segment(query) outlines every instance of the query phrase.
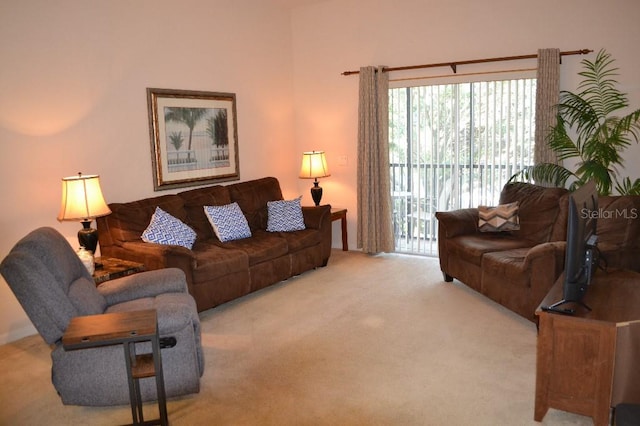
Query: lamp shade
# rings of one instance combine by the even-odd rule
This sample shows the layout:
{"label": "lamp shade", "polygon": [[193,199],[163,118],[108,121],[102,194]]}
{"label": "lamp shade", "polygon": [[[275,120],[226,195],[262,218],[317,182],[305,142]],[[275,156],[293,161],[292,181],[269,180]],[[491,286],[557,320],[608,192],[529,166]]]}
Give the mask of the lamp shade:
{"label": "lamp shade", "polygon": [[102,194],[98,175],[88,175],[84,176],[78,172],[78,176],[66,177],[62,179],[62,198],[60,211],[57,218],[60,221],[78,221],[89,220],[112,213],[107,205]]}
{"label": "lamp shade", "polygon": [[299,178],[311,179],[320,178],[330,176],[324,151],[312,151],[308,152],[304,152],[302,162]]}

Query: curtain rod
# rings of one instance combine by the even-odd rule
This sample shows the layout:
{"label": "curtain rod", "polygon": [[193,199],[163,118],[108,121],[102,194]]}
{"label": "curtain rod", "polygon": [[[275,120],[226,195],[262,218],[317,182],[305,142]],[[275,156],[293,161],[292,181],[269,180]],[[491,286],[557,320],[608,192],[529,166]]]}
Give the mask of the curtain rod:
{"label": "curtain rod", "polygon": [[[538,69],[534,67],[535,68],[528,68],[510,69],[493,71],[475,72],[463,73],[454,75],[457,77],[471,76],[480,75],[487,76],[485,75],[510,73],[519,72],[535,71]],[[442,78],[449,78],[454,76],[448,75],[430,75],[428,76],[412,77],[389,79],[389,82],[407,81],[418,80],[424,80]]]}
{"label": "curtain rod", "polygon": [[[506,61],[528,59],[537,58],[538,54],[533,54],[529,55],[525,55],[501,57],[480,59],[439,63],[419,65],[383,68],[383,72],[398,71],[417,69],[440,67],[449,66],[456,74],[458,65],[464,65],[482,63]],[[566,51],[560,52],[560,56],[571,55],[585,55],[594,51],[590,49],[581,49],[583,50]],[[345,71],[340,74],[346,76],[355,74],[359,74],[359,71]]]}

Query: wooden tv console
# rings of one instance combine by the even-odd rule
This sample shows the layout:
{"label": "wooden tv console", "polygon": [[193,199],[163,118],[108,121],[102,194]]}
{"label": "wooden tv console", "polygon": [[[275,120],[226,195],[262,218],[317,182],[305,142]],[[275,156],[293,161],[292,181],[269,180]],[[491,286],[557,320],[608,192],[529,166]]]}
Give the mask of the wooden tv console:
{"label": "wooden tv console", "polygon": [[538,327],[535,409],[534,416],[535,421],[541,421],[550,407],[592,417],[596,426],[609,424],[611,409],[620,403],[640,403],[640,273],[627,270],[599,271],[595,275],[583,301],[592,311],[574,304],[575,314],[567,315],[543,311],[541,307],[550,305],[562,299],[563,275],[559,278],[536,311]]}

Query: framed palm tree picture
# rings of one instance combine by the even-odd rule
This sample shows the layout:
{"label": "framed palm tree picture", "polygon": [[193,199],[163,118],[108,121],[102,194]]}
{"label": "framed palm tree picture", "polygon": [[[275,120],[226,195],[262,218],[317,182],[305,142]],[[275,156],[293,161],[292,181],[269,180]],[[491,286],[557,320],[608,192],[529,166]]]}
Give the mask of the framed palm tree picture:
{"label": "framed palm tree picture", "polygon": [[239,163],[236,106],[236,98],[234,93],[229,93],[147,88],[147,97],[155,191],[180,187],[200,185],[233,180],[239,180]]}

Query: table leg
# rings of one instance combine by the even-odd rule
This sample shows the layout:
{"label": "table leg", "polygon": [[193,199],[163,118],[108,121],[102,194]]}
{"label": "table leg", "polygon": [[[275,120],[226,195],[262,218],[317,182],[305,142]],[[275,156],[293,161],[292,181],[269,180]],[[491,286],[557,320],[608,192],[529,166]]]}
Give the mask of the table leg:
{"label": "table leg", "polygon": [[142,401],[138,381],[133,376],[133,367],[135,362],[135,343],[131,342],[125,342],[123,345],[126,364],[130,401],[132,416],[132,423],[134,426],[143,422]]}
{"label": "table leg", "polygon": [[159,410],[159,419],[162,426],[168,425],[168,419],[166,405],[166,399],[162,366],[160,345],[158,336],[156,334],[156,338],[152,340],[154,365],[156,374],[155,376],[157,392],[157,398]]}
{"label": "table leg", "polygon": [[346,214],[344,214],[341,219],[342,242],[343,251],[348,251],[348,247],[347,228],[347,221]]}

